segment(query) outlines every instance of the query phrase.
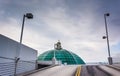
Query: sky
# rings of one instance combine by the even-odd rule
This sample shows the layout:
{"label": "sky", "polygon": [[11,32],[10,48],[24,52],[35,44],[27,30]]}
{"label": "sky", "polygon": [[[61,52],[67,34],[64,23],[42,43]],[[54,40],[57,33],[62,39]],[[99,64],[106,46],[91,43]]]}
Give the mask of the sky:
{"label": "sky", "polygon": [[106,13],[110,13],[110,16],[106,18],[107,20],[109,36],[110,46],[111,56],[115,58],[119,58],[118,60],[120,61],[120,34],[119,36],[120,30],[120,14],[119,16],[120,11],[119,6],[120,8],[120,0],[0,0],[0,34],[4,35],[14,40],[19,42],[20,38],[21,30],[22,25],[23,15],[27,13],[31,13],[35,16],[34,17],[33,19],[25,19],[23,39],[22,43],[37,50],[38,50],[38,55],[48,50],[54,49],[54,45],[59,39],[60,41],[63,49],[66,49],[78,55],[86,62],[107,62],[108,53],[107,48],[106,39],[101,39],[103,38],[101,37],[106,35],[105,28],[104,14]]}

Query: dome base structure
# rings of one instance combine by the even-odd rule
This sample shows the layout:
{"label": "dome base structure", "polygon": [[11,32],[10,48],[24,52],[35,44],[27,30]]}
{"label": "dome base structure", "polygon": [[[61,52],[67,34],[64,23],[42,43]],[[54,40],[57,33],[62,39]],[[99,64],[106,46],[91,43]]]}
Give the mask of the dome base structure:
{"label": "dome base structure", "polygon": [[52,64],[54,65],[58,63],[56,63],[57,61],[55,57],[54,56],[52,59]]}

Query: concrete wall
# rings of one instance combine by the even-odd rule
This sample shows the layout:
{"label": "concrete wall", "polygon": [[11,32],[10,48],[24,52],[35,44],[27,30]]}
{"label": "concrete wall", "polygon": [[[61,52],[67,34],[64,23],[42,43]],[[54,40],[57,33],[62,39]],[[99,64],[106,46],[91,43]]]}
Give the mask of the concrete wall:
{"label": "concrete wall", "polygon": [[0,76],[5,76],[14,75],[15,71],[15,57],[19,57],[20,59],[18,62],[17,70],[16,72],[17,74],[33,70],[36,68],[37,52],[37,51],[27,46],[23,45],[22,45],[20,49],[20,44],[17,42],[4,36],[0,34]]}

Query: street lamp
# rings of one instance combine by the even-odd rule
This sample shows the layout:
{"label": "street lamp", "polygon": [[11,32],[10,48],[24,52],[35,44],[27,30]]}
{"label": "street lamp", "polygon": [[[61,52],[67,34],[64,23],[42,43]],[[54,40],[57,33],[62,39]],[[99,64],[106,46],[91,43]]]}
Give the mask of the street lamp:
{"label": "street lamp", "polygon": [[19,51],[20,53],[22,43],[23,33],[24,27],[25,17],[28,19],[33,19],[33,17],[32,13],[27,13],[23,15],[23,19],[21,32],[20,41],[19,49],[16,57],[15,58],[15,71],[14,76],[16,76],[16,74],[17,64],[20,59],[18,56],[19,56]]}
{"label": "street lamp", "polygon": [[24,27],[25,17],[29,19],[33,19],[33,17],[32,13],[26,13],[26,16],[24,13],[23,18],[22,27],[21,31],[20,42],[20,46],[22,44],[22,40],[23,32]]}
{"label": "street lamp", "polygon": [[108,61],[111,66],[113,62],[112,63],[112,58],[110,52],[109,39],[108,33],[107,22],[106,17],[111,16],[109,15],[111,14],[107,13],[105,14],[104,14],[105,26],[106,32],[106,36],[103,36],[103,39],[107,39],[108,52]]}

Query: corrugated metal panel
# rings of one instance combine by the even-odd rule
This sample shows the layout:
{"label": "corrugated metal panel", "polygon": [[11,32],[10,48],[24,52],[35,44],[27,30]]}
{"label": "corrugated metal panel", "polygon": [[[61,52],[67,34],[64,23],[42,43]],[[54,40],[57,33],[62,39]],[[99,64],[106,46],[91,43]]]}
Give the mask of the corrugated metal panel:
{"label": "corrugated metal panel", "polygon": [[17,57],[21,58],[20,59],[17,64],[16,73],[17,74],[33,70],[35,69],[37,56],[37,51],[29,47],[22,44],[20,50],[19,48],[20,44],[17,42],[2,35],[0,35],[0,76],[13,76],[15,72],[15,58]]}
{"label": "corrugated metal panel", "polygon": [[9,62],[7,63],[0,63],[0,76],[7,76],[14,75],[15,66],[14,62]]}
{"label": "corrugated metal panel", "polygon": [[[3,61],[3,59],[7,61],[8,60],[11,62],[3,62],[5,63],[0,62],[0,76],[8,76],[12,75],[13,76],[15,72],[15,61],[16,60],[7,58],[1,57],[0,56],[0,61],[2,59]],[[17,67],[16,74],[24,73],[25,72],[30,71],[35,69],[36,61],[25,61],[22,60],[18,61]]]}

